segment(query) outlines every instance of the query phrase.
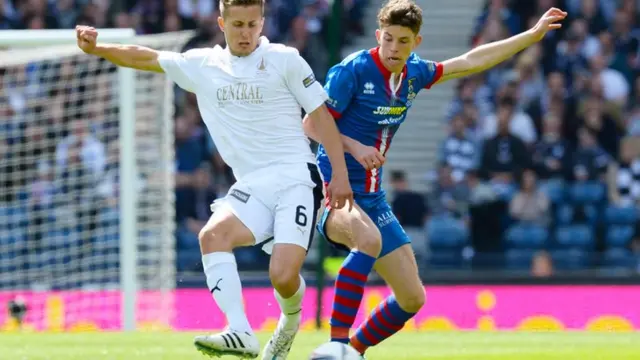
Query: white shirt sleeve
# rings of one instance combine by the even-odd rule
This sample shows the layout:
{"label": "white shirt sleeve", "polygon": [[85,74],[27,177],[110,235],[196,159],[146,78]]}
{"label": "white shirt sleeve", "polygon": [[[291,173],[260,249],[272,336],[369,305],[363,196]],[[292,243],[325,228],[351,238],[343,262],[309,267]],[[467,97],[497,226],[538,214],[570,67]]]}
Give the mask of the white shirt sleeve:
{"label": "white shirt sleeve", "polygon": [[288,57],[287,65],[285,70],[286,82],[289,89],[306,113],[310,113],[322,106],[328,98],[325,90],[316,80],[313,72],[308,64],[296,51]]}
{"label": "white shirt sleeve", "polygon": [[197,86],[198,70],[202,65],[207,55],[206,49],[193,49],[183,53],[167,51],[160,51],[158,59],[159,64],[170,79],[183,89],[190,92],[195,92]]}

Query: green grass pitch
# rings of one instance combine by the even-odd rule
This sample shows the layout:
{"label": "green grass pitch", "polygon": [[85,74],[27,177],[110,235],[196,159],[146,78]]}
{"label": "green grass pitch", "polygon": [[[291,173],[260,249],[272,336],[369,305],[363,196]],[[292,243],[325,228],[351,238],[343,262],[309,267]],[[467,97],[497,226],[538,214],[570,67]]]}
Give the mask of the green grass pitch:
{"label": "green grass pitch", "polygon": [[[444,332],[440,333],[426,332],[421,333],[407,332],[394,337],[368,352],[367,360],[441,359],[464,360],[600,360],[640,360],[640,333],[589,333],[571,332],[553,333],[493,332]],[[76,334],[8,333],[0,334],[0,359],[23,360],[39,359],[56,360],[89,360],[104,359],[115,360],[208,359],[196,351],[192,343],[193,333],[142,332],[133,334],[113,333],[80,333]],[[294,360],[306,360],[312,350],[327,339],[327,333],[304,332],[299,334],[289,359]],[[271,334],[261,333],[260,337],[263,345]]]}

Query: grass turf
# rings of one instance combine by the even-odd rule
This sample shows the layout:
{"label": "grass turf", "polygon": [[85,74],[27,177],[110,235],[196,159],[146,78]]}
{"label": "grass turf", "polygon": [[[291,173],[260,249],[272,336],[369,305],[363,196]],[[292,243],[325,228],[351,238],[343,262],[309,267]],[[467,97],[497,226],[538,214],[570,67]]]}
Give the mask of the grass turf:
{"label": "grass turf", "polygon": [[[368,360],[443,359],[468,360],[527,360],[531,359],[560,360],[613,360],[640,359],[640,333],[591,333],[565,332],[553,333],[493,332],[471,332],[421,333],[407,332],[394,337],[366,353]],[[207,359],[195,350],[191,340],[195,333],[156,333],[148,332],[131,334],[117,333],[81,333],[77,334],[13,333],[0,334],[0,359],[23,360],[39,359],[58,360],[84,360],[107,359],[112,360]],[[306,360],[312,350],[327,339],[327,334],[318,332],[302,332],[297,338],[289,359],[294,360]],[[260,334],[262,345],[266,342],[270,334]]]}

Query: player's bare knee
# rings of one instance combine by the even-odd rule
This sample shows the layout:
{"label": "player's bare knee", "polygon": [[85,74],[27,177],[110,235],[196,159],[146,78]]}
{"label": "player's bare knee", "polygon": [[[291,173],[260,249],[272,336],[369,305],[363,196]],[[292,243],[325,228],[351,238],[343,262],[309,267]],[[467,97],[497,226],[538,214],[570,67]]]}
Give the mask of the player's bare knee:
{"label": "player's bare knee", "polygon": [[414,313],[418,312],[423,306],[425,304],[426,298],[425,292],[423,287],[402,295],[396,293],[396,298],[400,306],[403,310],[407,312]]}
{"label": "player's bare knee", "polygon": [[270,265],[269,272],[270,279],[273,286],[279,294],[285,298],[293,296],[297,291],[299,287],[299,269],[292,266],[289,266],[285,263],[272,261]]}
{"label": "player's bare knee", "polygon": [[214,252],[231,252],[235,247],[229,232],[225,230],[221,223],[213,225],[207,224],[199,233],[198,237],[201,249],[203,254]]}

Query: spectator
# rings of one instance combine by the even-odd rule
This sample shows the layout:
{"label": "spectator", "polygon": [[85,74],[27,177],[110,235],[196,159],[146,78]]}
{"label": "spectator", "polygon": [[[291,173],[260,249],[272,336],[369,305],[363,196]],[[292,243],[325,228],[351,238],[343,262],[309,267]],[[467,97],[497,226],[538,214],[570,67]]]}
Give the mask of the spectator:
{"label": "spectator", "polygon": [[483,181],[479,178],[478,173],[475,169],[467,171],[466,181],[466,185],[469,190],[469,201],[470,205],[481,205],[493,202],[498,200],[497,195],[492,186]]}
{"label": "spectator", "polygon": [[187,29],[196,28],[196,24],[201,23],[207,18],[215,18],[218,14],[218,1],[206,0],[165,0],[165,9],[169,15],[178,15],[180,22],[185,24]]}
{"label": "spectator", "polygon": [[482,75],[476,75],[471,77],[462,79],[457,86],[457,95],[450,105],[447,111],[447,119],[451,119],[456,115],[462,112],[467,115],[467,119],[473,121],[473,127],[469,123],[467,127],[475,130],[476,125],[475,123],[479,117],[484,118],[492,113],[493,109],[493,105],[491,101],[492,94],[489,86],[483,83],[483,79]]}
{"label": "spectator", "polygon": [[98,178],[102,176],[106,163],[105,147],[94,135],[90,133],[89,125],[86,119],[79,115],[70,123],[70,134],[65,137],[58,145],[56,151],[56,162],[58,167],[65,170],[69,165],[69,161],[79,161],[82,168],[91,173],[93,177]]}
{"label": "spectator", "polygon": [[553,275],[554,269],[553,262],[551,257],[546,251],[542,251],[534,255],[532,263],[531,271],[531,275],[537,278],[547,278]]}
{"label": "spectator", "polygon": [[546,180],[552,179],[557,180],[561,180],[566,177],[568,168],[570,164],[571,154],[572,149],[562,135],[562,122],[560,118],[552,113],[548,113],[545,118],[544,123],[544,131],[540,141],[536,145],[533,152],[532,159],[533,166],[539,178]]}
{"label": "spectator", "polygon": [[634,98],[631,102],[632,105],[629,111],[626,115],[624,119],[624,126],[626,130],[626,135],[636,136],[640,135],[640,78],[639,76],[635,83],[636,93],[635,100]]}
{"label": "spectator", "polygon": [[574,81],[577,74],[588,69],[588,61],[582,54],[582,49],[580,41],[580,35],[573,31],[574,32],[569,32],[565,40],[559,44],[556,50],[554,65],[554,69],[564,74],[567,80],[567,84],[570,89],[575,87]]}
{"label": "spectator", "polygon": [[481,180],[477,171],[472,170],[467,173],[466,181],[469,192],[469,225],[472,246],[477,255],[474,259],[474,266],[483,266],[485,262],[489,262],[485,265],[494,266],[498,264],[494,261],[493,255],[502,251],[502,214],[504,214],[506,208],[505,203],[498,195],[493,186]]}
{"label": "spectator", "polygon": [[[109,144],[107,160],[104,174],[98,186],[96,192],[100,195],[106,206],[112,209],[117,209],[120,197],[120,163],[119,158],[120,154],[119,141],[114,141]],[[145,182],[139,173],[137,176],[137,184],[135,184],[136,191],[139,193],[145,188]]]}
{"label": "spectator", "polygon": [[[516,73],[510,73],[512,77],[507,85],[502,90],[503,94],[499,95],[500,99],[496,113],[489,116],[484,120],[483,127],[483,135],[485,139],[489,139],[495,137],[498,132],[498,124],[500,116],[508,117],[509,127],[509,132],[516,136],[527,144],[533,144],[537,139],[537,134],[532,120],[530,116],[518,108],[516,99],[508,94],[516,94],[518,85]],[[513,88],[508,87],[513,86]]]}
{"label": "spectator", "polygon": [[292,45],[300,50],[302,55],[307,61],[319,80],[323,82],[325,70],[328,65],[328,57],[323,49],[325,48],[324,31],[324,26],[327,13],[326,3],[320,0],[310,0],[304,7],[300,16],[296,18],[292,25],[291,32],[293,36],[294,43]]}
{"label": "spectator", "polygon": [[440,163],[449,166],[452,170],[452,177],[455,182],[459,182],[463,181],[467,171],[477,167],[478,160],[480,156],[478,146],[475,140],[467,134],[466,127],[467,122],[464,114],[458,114],[452,119],[450,134],[444,141],[441,146],[439,157]]}
{"label": "spectator", "polygon": [[622,73],[616,70],[607,67],[606,61],[603,55],[598,54],[593,56],[590,62],[590,68],[593,78],[597,78],[601,83],[603,88],[603,94],[605,99],[616,103],[621,106],[624,106],[630,93],[630,87]]}
{"label": "spectator", "polygon": [[610,104],[608,114],[605,108],[606,104],[601,98],[594,95],[587,97],[579,110],[580,122],[594,134],[599,145],[610,155],[614,158],[617,157],[620,139],[624,134],[623,130],[624,126],[619,110],[617,106]]}
{"label": "spectator", "polygon": [[197,212],[197,204],[202,191],[208,188],[210,184],[210,176],[205,166],[206,162],[206,155],[203,143],[198,135],[201,130],[197,128],[198,117],[194,109],[189,109],[176,119],[175,128],[176,154],[176,162],[177,166],[175,178],[176,190],[176,220],[178,224],[187,228],[191,234],[195,236],[204,224]]}
{"label": "spectator", "polygon": [[576,18],[571,24],[570,28],[571,36],[574,36],[579,45],[580,53],[584,58],[588,60],[592,59],[595,55],[601,51],[601,44],[598,38],[590,33],[589,32],[589,25],[586,19],[582,18]]}
{"label": "spectator", "polygon": [[553,102],[558,102],[563,103],[564,108],[568,114],[561,113],[553,114],[563,122],[562,132],[565,133],[565,127],[569,128],[568,132],[573,132],[575,128],[573,123],[566,123],[562,120],[570,120],[569,114],[575,114],[576,110],[576,98],[567,88],[566,79],[562,72],[551,72],[546,79],[546,86],[537,101],[532,102],[530,106],[525,110],[532,118],[535,124],[537,131],[541,133],[543,132],[542,120],[545,115],[551,111]]}
{"label": "spectator", "polygon": [[36,178],[29,184],[28,189],[29,223],[32,230],[29,234],[33,236],[31,240],[38,244],[40,240],[46,236],[47,227],[44,225],[49,223],[53,213],[55,212],[54,203],[56,195],[56,187],[54,175],[54,169],[47,161],[41,161],[38,165]]}
{"label": "spectator", "polygon": [[[628,52],[633,44],[631,41],[622,45],[620,49],[617,48],[612,32],[607,31],[600,33],[599,37],[601,46],[601,53],[608,67],[618,72],[624,76],[627,84],[632,84],[634,80],[633,64],[629,59],[629,54]],[[626,18],[626,14],[623,14],[619,17]]]}
{"label": "spectator", "polygon": [[594,34],[600,33],[601,31],[605,30],[608,26],[606,19],[603,14],[600,7],[600,2],[597,0],[582,0],[580,9],[575,15],[576,17],[585,19],[588,25],[588,29],[589,33]]}
{"label": "spectator", "polygon": [[578,131],[579,137],[579,145],[574,154],[572,165],[572,175],[574,180],[579,182],[592,181],[599,181],[604,180],[604,175],[610,161],[610,156],[600,147],[592,130],[582,126]]}
{"label": "spectator", "polygon": [[527,49],[519,56],[515,66],[519,82],[518,96],[519,100],[519,107],[526,109],[530,107],[532,103],[541,97],[545,89],[545,81],[542,70],[541,63],[540,48],[535,46]]}
{"label": "spectator", "polygon": [[426,200],[424,196],[417,192],[410,190],[408,182],[406,178],[406,173],[402,171],[395,171],[391,173],[391,183],[393,190],[393,194],[392,209],[396,217],[402,226],[406,228],[422,228],[426,221],[429,211],[426,205]]}
{"label": "spectator", "polygon": [[13,29],[18,27],[17,20],[18,16],[16,10],[15,10],[11,1],[2,1],[0,4],[0,30],[6,30]]}
{"label": "spectator", "polygon": [[426,203],[425,197],[420,193],[410,190],[406,175],[403,171],[395,171],[391,173],[391,184],[393,188],[393,194],[392,209],[394,214],[412,241],[412,246],[419,258],[425,258],[427,251],[427,243],[426,234],[424,229],[429,213]]}
{"label": "spectator", "polygon": [[452,170],[449,166],[445,165],[439,167],[438,174],[438,178],[431,191],[429,203],[429,207],[433,215],[445,216],[457,219],[461,221],[460,226],[463,226],[463,221],[467,221],[468,211],[468,207],[469,193],[468,189],[464,183],[454,183],[452,176]]}
{"label": "spectator", "polygon": [[632,142],[636,139],[628,138],[622,142],[621,147],[620,157],[618,161],[613,161],[608,165],[607,178],[609,201],[612,205],[619,207],[636,207],[640,206],[640,153],[637,146]]}
{"label": "spectator", "polygon": [[481,174],[483,178],[488,180],[504,195],[510,192],[511,188],[515,186],[515,181],[520,174],[523,168],[527,167],[529,163],[529,157],[525,144],[521,139],[510,132],[510,126],[512,119],[514,105],[512,101],[503,101],[499,107],[496,115],[497,127],[497,134],[485,143],[482,152],[482,158],[480,168]]}
{"label": "spectator", "polygon": [[17,195],[18,185],[20,184],[19,173],[14,170],[17,166],[15,161],[11,161],[14,156],[11,150],[12,150],[7,140],[1,137],[0,138],[0,189],[3,189],[0,192],[0,204],[9,204],[17,199]]}
{"label": "spectator", "polygon": [[76,6],[74,0],[57,0],[54,4],[54,12],[56,15],[59,27],[63,29],[69,29],[73,28],[76,24],[76,20],[78,16],[78,10]]}
{"label": "spectator", "polygon": [[131,12],[134,17],[134,23],[138,24],[137,32],[143,34],[151,34],[163,32],[164,18],[164,5],[162,1],[150,0],[139,0],[131,11]]}
{"label": "spectator", "polygon": [[47,0],[32,0],[23,2],[23,3],[19,10],[22,14],[24,24],[26,24],[28,29],[55,29],[59,28],[59,21],[53,13],[53,8],[49,5]]}
{"label": "spectator", "polygon": [[520,190],[511,201],[509,210],[512,218],[520,222],[539,225],[546,225],[548,220],[547,213],[550,204],[549,200],[545,194],[537,189],[536,176],[534,170],[525,170],[523,173]]}
{"label": "spectator", "polygon": [[509,34],[512,35],[519,32],[521,28],[520,19],[518,15],[512,11],[506,6],[507,2],[506,0],[489,0],[486,4],[483,12],[477,20],[476,24],[475,33],[479,34],[483,28],[486,28],[486,24],[490,22],[503,23]]}

